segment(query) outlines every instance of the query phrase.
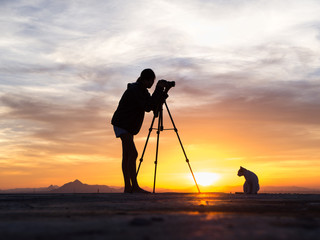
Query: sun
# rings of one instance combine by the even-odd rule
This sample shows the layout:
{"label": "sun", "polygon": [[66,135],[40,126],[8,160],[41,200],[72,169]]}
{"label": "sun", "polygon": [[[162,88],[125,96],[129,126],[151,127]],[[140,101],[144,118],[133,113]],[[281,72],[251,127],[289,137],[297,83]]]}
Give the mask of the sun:
{"label": "sun", "polygon": [[194,173],[197,183],[202,186],[209,186],[211,185],[220,179],[220,175],[216,173],[208,172],[198,172]]}

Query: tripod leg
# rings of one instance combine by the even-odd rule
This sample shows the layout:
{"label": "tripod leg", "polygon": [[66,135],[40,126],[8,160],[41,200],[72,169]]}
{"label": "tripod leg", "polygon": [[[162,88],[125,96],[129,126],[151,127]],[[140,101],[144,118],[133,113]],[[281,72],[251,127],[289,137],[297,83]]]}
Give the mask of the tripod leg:
{"label": "tripod leg", "polygon": [[176,127],[171,114],[168,107],[166,102],[164,102],[165,105],[170,118],[175,131],[179,141],[181,147],[183,151],[185,157],[193,178],[198,191],[200,194],[200,190],[196,180],[190,164],[188,159],[184,148],[182,142],[178,133],[178,129]]}
{"label": "tripod leg", "polygon": [[149,130],[148,137],[147,135],[146,143],[145,143],[143,151],[140,159],[138,160],[140,161],[139,164],[136,174],[136,178],[137,177],[140,169],[141,164],[143,160],[143,159],[146,149],[149,139],[151,133],[153,128],[153,126],[156,116],[154,116],[151,123]]}
{"label": "tripod leg", "polygon": [[162,116],[162,111],[160,111],[159,114],[158,124],[157,135],[156,153],[155,162],[154,162],[155,164],[154,180],[153,189],[153,193],[155,193],[156,177],[157,168],[158,156],[159,145],[160,135],[160,131],[162,130],[161,128],[162,124],[162,120],[163,114]]}

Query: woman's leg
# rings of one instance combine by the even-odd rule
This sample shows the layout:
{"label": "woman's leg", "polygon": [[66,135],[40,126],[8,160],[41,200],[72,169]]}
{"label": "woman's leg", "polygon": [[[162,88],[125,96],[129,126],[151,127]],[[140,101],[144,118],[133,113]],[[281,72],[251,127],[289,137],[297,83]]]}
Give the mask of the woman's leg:
{"label": "woman's leg", "polygon": [[[126,193],[128,189],[126,186],[130,187],[130,192],[146,192],[146,191],[140,188],[137,181],[136,174],[136,160],[138,155],[133,139],[133,135],[129,134],[130,133],[125,133],[120,136],[121,140],[122,140],[123,156],[123,160],[122,165],[125,182],[125,191]],[[129,185],[129,184],[131,180],[131,185]]]}
{"label": "woman's leg", "polygon": [[[132,179],[131,175],[132,175],[131,165],[130,163],[134,157],[136,158],[133,151],[132,144],[134,145],[133,141],[133,137],[131,134],[127,133],[123,134],[120,137],[122,141],[122,171],[123,173],[125,186],[124,191],[126,193],[130,193],[132,192],[132,188],[131,179]],[[136,160],[135,158],[134,161]]]}

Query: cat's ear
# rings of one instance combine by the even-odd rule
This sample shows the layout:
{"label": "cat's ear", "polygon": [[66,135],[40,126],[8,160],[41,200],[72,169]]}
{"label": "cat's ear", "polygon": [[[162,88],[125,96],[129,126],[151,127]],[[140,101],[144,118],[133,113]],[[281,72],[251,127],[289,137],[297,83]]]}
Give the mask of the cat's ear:
{"label": "cat's ear", "polygon": [[242,165],[241,167],[240,165],[240,169],[243,169]]}

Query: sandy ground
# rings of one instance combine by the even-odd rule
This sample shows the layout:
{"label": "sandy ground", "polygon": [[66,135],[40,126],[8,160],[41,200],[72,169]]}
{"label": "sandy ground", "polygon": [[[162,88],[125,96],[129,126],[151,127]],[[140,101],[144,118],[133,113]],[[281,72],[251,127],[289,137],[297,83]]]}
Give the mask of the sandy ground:
{"label": "sandy ground", "polygon": [[221,193],[199,194],[166,193],[152,194],[116,194],[111,194],[4,194],[0,195],[0,239],[9,240],[14,239],[78,239],[140,239],[144,240],[153,239],[235,239],[240,240],[261,239],[288,239],[292,240],[299,239],[319,239],[320,233],[320,195],[284,194],[261,194],[252,196],[237,194],[225,194]]}

